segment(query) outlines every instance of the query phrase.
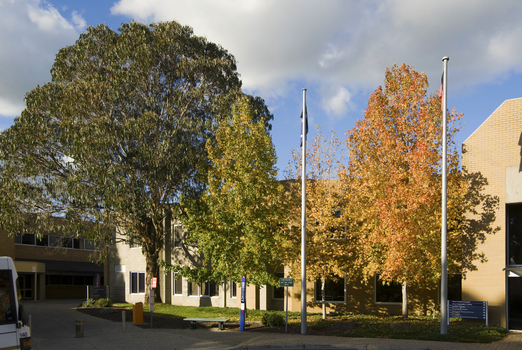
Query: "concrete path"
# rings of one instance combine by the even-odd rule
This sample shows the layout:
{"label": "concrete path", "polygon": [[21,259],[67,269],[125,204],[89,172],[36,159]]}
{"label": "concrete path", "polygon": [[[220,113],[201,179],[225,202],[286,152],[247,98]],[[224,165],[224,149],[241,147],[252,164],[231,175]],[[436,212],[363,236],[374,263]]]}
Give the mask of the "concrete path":
{"label": "concrete path", "polygon": [[[128,350],[139,349],[279,349],[331,349],[384,350],[403,349],[418,350],[422,349],[445,350],[509,350],[522,349],[522,333],[512,333],[505,340],[489,344],[478,344],[363,338],[332,337],[274,333],[232,332],[204,329],[178,329],[170,330],[135,327],[132,323],[126,323],[125,334],[121,323],[109,321],[81,313],[75,310],[82,300],[47,300],[34,303],[25,302],[26,313],[32,318],[32,342],[34,350],[48,350],[71,349],[84,350],[101,349],[124,349]],[[84,320],[84,338],[76,338],[76,320]]]}

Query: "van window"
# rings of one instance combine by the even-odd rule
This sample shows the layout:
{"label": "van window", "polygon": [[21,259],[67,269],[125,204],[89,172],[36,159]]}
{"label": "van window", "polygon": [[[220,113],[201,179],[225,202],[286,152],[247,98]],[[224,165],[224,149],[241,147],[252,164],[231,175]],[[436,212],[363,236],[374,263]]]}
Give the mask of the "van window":
{"label": "van window", "polygon": [[6,324],[15,322],[15,317],[14,311],[15,305],[13,284],[11,278],[11,271],[7,270],[0,270],[0,324]]}

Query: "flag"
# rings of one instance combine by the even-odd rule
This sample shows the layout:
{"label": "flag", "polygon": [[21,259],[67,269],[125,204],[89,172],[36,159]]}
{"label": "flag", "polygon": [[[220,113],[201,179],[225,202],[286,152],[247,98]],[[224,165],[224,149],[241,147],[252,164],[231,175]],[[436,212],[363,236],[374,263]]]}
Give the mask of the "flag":
{"label": "flag", "polygon": [[[305,110],[304,112],[306,121],[305,128],[305,142],[306,140],[306,136],[308,133],[308,126],[307,109],[305,104]],[[303,120],[303,112],[302,112],[300,117],[301,119],[301,140],[300,147],[304,146],[303,145],[303,134],[302,136],[303,128],[303,124],[302,126]]]}
{"label": "flag", "polygon": [[441,83],[439,93],[439,97],[441,101],[441,109],[442,111],[444,107],[443,104],[443,93],[444,77],[444,72],[441,77]]}

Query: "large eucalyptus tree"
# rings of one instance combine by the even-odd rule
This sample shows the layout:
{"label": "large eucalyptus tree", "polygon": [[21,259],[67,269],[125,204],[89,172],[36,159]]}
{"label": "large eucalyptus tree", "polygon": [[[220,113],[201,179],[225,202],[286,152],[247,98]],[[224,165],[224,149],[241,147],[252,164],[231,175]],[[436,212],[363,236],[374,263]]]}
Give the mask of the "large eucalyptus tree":
{"label": "large eucalyptus tree", "polygon": [[[207,161],[206,141],[212,137],[220,116],[229,115],[231,106],[241,93],[241,85],[233,56],[220,46],[194,35],[191,28],[173,21],[148,25],[132,22],[123,24],[117,33],[104,25],[88,28],[73,45],[59,50],[51,71],[52,81],[27,93],[26,108],[13,126],[0,135],[0,167],[2,182],[0,189],[0,225],[12,233],[21,232],[28,213],[33,214],[40,229],[66,230],[87,233],[89,237],[107,241],[110,237],[105,233],[118,228],[128,237],[138,237],[141,241],[147,262],[147,286],[151,276],[158,276],[159,270],[157,262],[165,237],[164,219],[170,211],[175,216],[183,212],[180,208],[174,209],[180,196],[197,196],[205,185],[198,181],[198,172]],[[265,120],[265,128],[269,129],[272,117],[261,98],[248,96],[255,118]],[[56,221],[55,216],[68,219]]]}

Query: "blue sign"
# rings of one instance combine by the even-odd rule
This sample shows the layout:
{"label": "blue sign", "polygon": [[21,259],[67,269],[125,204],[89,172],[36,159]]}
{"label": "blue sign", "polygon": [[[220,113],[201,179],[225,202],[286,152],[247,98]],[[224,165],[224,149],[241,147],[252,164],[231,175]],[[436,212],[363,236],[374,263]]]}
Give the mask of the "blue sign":
{"label": "blue sign", "polygon": [[245,321],[246,301],[246,276],[242,276],[241,283],[241,301],[240,322],[240,331],[244,331],[245,329]]}
{"label": "blue sign", "polygon": [[449,300],[449,317],[457,318],[480,319],[486,319],[487,315],[487,302],[481,301],[455,301]]}
{"label": "blue sign", "polygon": [[245,303],[246,301],[246,276],[243,276],[241,282],[241,303]]}

